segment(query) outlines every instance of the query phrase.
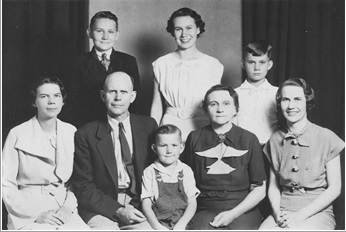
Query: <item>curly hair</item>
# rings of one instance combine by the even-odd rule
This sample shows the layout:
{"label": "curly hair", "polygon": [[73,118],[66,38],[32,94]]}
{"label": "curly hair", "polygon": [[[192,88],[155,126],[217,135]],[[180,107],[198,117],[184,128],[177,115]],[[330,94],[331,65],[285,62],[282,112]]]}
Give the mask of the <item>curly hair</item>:
{"label": "curly hair", "polygon": [[202,33],[205,32],[205,24],[201,17],[198,13],[191,9],[186,7],[183,8],[179,9],[173,13],[167,22],[167,26],[166,29],[173,37],[174,35],[174,19],[178,17],[187,16],[188,16],[192,17],[195,21],[197,28],[199,28],[200,32],[197,36],[198,39]]}
{"label": "curly hair", "polygon": [[287,126],[285,117],[283,116],[281,107],[282,91],[283,87],[288,86],[294,86],[301,87],[303,90],[306,100],[307,111],[311,110],[315,105],[315,96],[313,88],[303,79],[301,78],[291,78],[285,81],[280,85],[276,94],[277,111],[278,123],[279,129],[285,129]]}

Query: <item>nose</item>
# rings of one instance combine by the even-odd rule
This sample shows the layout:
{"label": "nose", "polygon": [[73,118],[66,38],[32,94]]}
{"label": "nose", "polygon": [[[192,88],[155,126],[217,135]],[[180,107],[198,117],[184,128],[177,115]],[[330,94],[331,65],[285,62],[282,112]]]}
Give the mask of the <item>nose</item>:
{"label": "nose", "polygon": [[51,98],[51,96],[48,100],[48,104],[51,105],[51,104],[55,104],[55,102],[54,98]]}
{"label": "nose", "polygon": [[172,152],[172,147],[168,146],[167,147],[166,153],[169,154]]}
{"label": "nose", "polygon": [[115,93],[114,98],[115,101],[120,101],[121,99],[121,94],[119,93]]}
{"label": "nose", "polygon": [[217,111],[218,112],[223,112],[223,107],[221,103],[219,106],[218,104]]}
{"label": "nose", "polygon": [[294,101],[289,101],[288,106],[288,108],[291,108],[289,109],[294,108],[295,104]]}
{"label": "nose", "polygon": [[186,31],[187,30],[183,29],[182,30],[181,36],[184,37],[186,35]]}
{"label": "nose", "polygon": [[255,70],[259,70],[259,64],[257,63],[255,63],[255,67],[254,68]]}
{"label": "nose", "polygon": [[102,39],[107,40],[109,35],[108,34],[107,32],[104,32],[102,38]]}

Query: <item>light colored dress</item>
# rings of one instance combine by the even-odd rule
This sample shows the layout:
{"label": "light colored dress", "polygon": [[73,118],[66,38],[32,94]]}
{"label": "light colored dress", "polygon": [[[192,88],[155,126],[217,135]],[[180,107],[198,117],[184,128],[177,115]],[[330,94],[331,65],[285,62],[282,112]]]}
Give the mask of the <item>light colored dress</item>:
{"label": "light colored dress", "polygon": [[185,141],[189,133],[194,130],[201,128],[209,124],[209,119],[202,109],[202,102],[205,94],[210,87],[221,83],[224,67],[217,59],[205,54],[203,54],[200,58],[193,60],[181,60],[175,57],[172,52],[159,58],[153,62],[153,69],[156,83],[158,84],[159,90],[165,101],[166,109],[161,121],[160,125],[167,124],[174,124],[182,130],[183,141]]}
{"label": "light colored dress", "polygon": [[[328,186],[326,168],[328,162],[338,156],[344,148],[344,143],[335,133],[330,130],[309,122],[300,135],[294,135],[293,133],[280,130],[276,131],[265,146],[263,150],[270,161],[275,173],[278,177],[279,184],[281,189],[280,210],[296,212],[310,204],[325,191]],[[335,222],[332,204],[320,212],[310,217],[297,226],[289,229],[296,230],[333,230],[335,226]],[[275,222],[273,217],[269,216],[263,223],[260,229],[263,230],[281,229]]]}
{"label": "light colored dress", "polygon": [[[2,161],[2,186],[3,200],[8,212],[8,229],[41,230],[90,230],[77,213],[77,200],[74,194],[66,188],[65,184],[69,179],[72,173],[73,168],[74,150],[74,135],[76,128],[70,124],[57,120],[57,137],[48,138],[43,132],[36,117],[34,117],[29,120],[17,126],[10,131],[3,148]],[[63,225],[57,226],[35,223],[35,221],[42,212],[59,209],[63,205],[68,206],[73,212],[71,218]]]}

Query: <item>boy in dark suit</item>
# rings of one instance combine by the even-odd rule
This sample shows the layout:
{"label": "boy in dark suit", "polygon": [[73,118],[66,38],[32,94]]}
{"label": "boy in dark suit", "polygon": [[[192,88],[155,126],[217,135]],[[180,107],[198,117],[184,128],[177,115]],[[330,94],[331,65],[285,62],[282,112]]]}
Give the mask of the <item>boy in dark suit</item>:
{"label": "boy in dark suit", "polygon": [[104,106],[99,96],[99,92],[107,75],[116,71],[122,71],[134,78],[134,89],[139,92],[140,84],[140,78],[136,58],[130,55],[114,50],[113,46],[119,37],[118,22],[117,16],[108,11],[100,11],[91,18],[90,27],[87,31],[88,37],[93,40],[94,46],[91,51],[84,54],[76,59],[68,70],[66,83],[68,92],[71,96],[71,101],[66,114],[63,115],[64,119],[78,127],[88,122],[101,118],[104,111]]}
{"label": "boy in dark suit", "polygon": [[151,137],[157,126],[156,121],[149,117],[129,113],[128,108],[135,99],[137,93],[133,89],[133,79],[124,72],[116,72],[107,76],[101,95],[101,99],[106,105],[107,113],[102,120],[98,120],[87,124],[78,129],[75,135],[75,152],[74,169],[71,180],[79,205],[79,212],[84,221],[94,230],[135,229],[152,229],[140,210],[141,178],[144,168],[155,160],[155,155],[150,151]]}

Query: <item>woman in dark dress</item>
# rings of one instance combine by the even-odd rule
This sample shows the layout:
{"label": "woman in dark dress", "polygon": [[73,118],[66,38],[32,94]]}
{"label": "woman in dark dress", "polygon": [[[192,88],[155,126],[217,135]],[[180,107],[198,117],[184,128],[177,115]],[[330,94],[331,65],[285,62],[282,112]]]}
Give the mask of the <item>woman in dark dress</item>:
{"label": "woman in dark dress", "polygon": [[211,124],[203,128],[190,133],[186,142],[186,148],[183,155],[182,160],[188,164],[194,172],[197,187],[201,192],[197,200],[198,204],[197,212],[190,222],[188,228],[194,230],[227,229],[236,230],[240,229],[245,230],[254,230],[258,228],[261,223],[262,217],[257,207],[258,203],[264,198],[266,189],[265,184],[266,178],[261,147],[256,136],[250,132],[232,124],[232,118],[237,114],[239,106],[238,96],[232,88],[224,85],[217,85],[209,89],[205,96],[203,103],[204,109],[210,118]]}

